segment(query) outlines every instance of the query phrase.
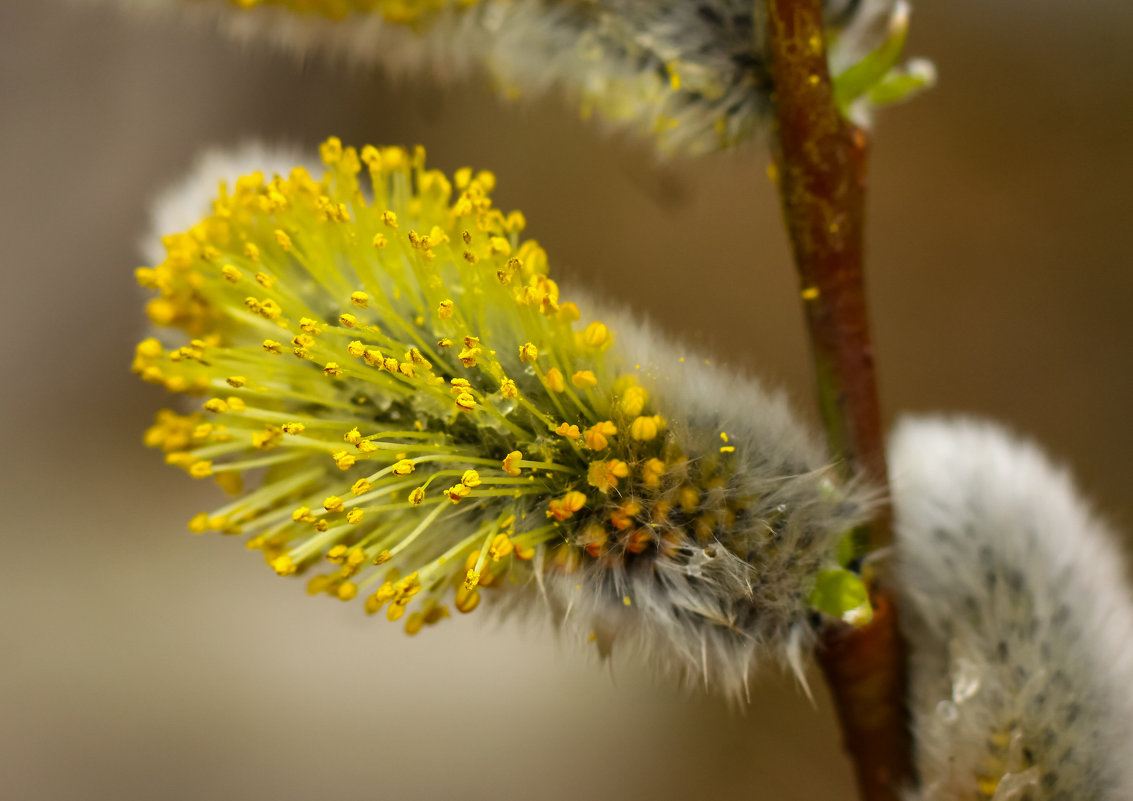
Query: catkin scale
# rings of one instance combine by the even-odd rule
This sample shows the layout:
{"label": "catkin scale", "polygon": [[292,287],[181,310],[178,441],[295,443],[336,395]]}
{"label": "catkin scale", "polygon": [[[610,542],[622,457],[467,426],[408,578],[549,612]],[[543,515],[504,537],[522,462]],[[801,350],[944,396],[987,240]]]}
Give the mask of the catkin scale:
{"label": "catkin scale", "polygon": [[[196,413],[163,412],[146,439],[194,478],[214,478],[235,497],[228,505],[194,518],[189,528],[243,536],[279,574],[308,576],[308,589],[403,619],[409,633],[482,603],[505,611],[543,609],[530,592],[542,594],[559,622],[595,639],[604,654],[615,638],[645,653],[659,669],[740,696],[752,666],[774,660],[801,672],[817,615],[814,592],[827,572],[857,580],[839,564],[839,546],[869,513],[874,494],[864,484],[838,482],[819,444],[793,417],[781,396],[681,348],[624,313],[595,302],[571,303],[547,275],[543,250],[519,239],[523,215],[500,213],[489,205],[494,176],[460,169],[452,182],[423,166],[423,154],[393,148],[353,151],[332,138],[322,148],[327,174],[316,181],[314,168],[271,179],[254,169],[281,160],[249,148],[233,159],[205,159],[206,170],[230,178],[208,214],[207,182],[192,176],[155,214],[158,225],[185,232],[163,237],[161,260],[139,271],[139,282],[157,293],[147,308],[159,334],[140,343],[133,368],[147,381],[208,398]],[[356,173],[373,175],[373,190],[357,183]]]}

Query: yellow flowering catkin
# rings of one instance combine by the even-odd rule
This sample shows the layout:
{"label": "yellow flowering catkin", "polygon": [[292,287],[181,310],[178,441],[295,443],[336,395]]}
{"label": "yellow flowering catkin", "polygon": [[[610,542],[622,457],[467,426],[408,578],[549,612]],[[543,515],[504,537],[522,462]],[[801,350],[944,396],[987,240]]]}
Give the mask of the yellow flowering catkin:
{"label": "yellow flowering catkin", "polygon": [[539,244],[521,238],[526,219],[492,206],[493,174],[461,168],[452,178],[426,167],[422,149],[348,148],[332,137],[321,146],[322,176],[297,167],[286,176],[251,173],[220,187],[210,214],[188,230],[163,237],[164,260],[137,271],[138,282],[154,292],[146,309],[159,334],[138,344],[132,368],[146,381],[199,398],[196,412],[162,411],[144,439],[194,478],[211,478],[233,496],[230,502],[192,518],[189,529],[239,535],[280,575],[304,574],[309,592],[362,601],[367,612],[404,620],[408,633],[478,606],[484,589],[537,576],[554,608],[570,607],[603,647],[616,631],[672,656],[677,669],[711,672],[734,690],[761,648],[797,664],[815,609],[841,614],[861,601],[831,606],[824,577],[857,580],[838,563],[837,544],[864,513],[862,492],[833,484],[817,451],[775,397],[675,351],[638,325],[609,326],[562,297]]}

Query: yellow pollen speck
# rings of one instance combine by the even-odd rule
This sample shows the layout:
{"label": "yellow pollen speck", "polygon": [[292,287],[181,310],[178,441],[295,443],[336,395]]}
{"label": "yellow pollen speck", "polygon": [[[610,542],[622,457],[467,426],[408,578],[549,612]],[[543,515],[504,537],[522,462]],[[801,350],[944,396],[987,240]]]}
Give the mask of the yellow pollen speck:
{"label": "yellow pollen speck", "polygon": [[820,290],[816,287],[812,286],[803,289],[800,293],[801,298],[806,301],[813,301],[819,298],[820,294]]}
{"label": "yellow pollen speck", "polygon": [[630,606],[632,603],[630,596],[626,595],[628,596],[623,596],[622,601],[624,606]]}

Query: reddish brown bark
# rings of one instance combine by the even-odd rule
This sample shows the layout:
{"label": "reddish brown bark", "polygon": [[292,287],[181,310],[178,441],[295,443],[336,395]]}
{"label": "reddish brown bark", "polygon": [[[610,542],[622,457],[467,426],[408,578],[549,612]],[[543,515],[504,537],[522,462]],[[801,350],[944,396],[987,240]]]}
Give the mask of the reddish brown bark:
{"label": "reddish brown bark", "polygon": [[[820,408],[830,447],[848,476],[861,472],[883,487],[888,480],[863,277],[866,137],[837,110],[827,64],[821,0],[764,0],[768,13],[768,38],[776,115],[774,145],[777,180],[800,283],[814,359]],[[870,589],[876,611],[872,622],[863,628],[831,627],[825,634],[818,655],[836,704],[847,751],[854,761],[862,801],[896,801],[912,775],[906,705],[905,650],[897,625],[897,608],[890,592],[882,583]],[[876,550],[892,543],[888,514],[883,514],[858,536],[859,551]]]}

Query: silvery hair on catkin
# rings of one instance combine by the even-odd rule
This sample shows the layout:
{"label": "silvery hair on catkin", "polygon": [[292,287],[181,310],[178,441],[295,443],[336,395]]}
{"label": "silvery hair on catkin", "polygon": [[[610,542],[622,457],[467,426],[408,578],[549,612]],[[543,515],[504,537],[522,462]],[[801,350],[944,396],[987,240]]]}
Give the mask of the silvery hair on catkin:
{"label": "silvery hair on catkin", "polygon": [[[356,66],[377,66],[392,76],[426,72],[444,81],[463,81],[467,75],[484,72],[506,96],[534,97],[553,89],[565,89],[586,116],[593,112],[607,123],[654,136],[662,152],[701,153],[740,143],[763,131],[770,112],[771,83],[766,48],[766,21],[761,1],[738,0],[486,0],[467,6],[456,3],[431,12],[415,25],[391,23],[377,13],[354,13],[342,20],[296,13],[275,4],[241,10],[229,0],[117,0],[118,4],[141,11],[168,12],[220,28],[233,39],[250,43],[265,42],[303,58],[315,56]],[[886,40],[890,20],[905,7],[897,0],[825,0],[826,22],[834,33],[829,61],[836,72],[855,63]]]}
{"label": "silvery hair on catkin", "polygon": [[911,701],[918,768],[924,789],[908,796],[911,801],[947,801],[963,798],[1118,801],[1133,798],[1133,609],[1125,566],[1112,532],[1090,512],[1065,472],[1052,464],[1039,449],[991,424],[962,419],[929,419],[903,422],[897,429],[890,452],[903,601],[901,620],[911,648]]}

